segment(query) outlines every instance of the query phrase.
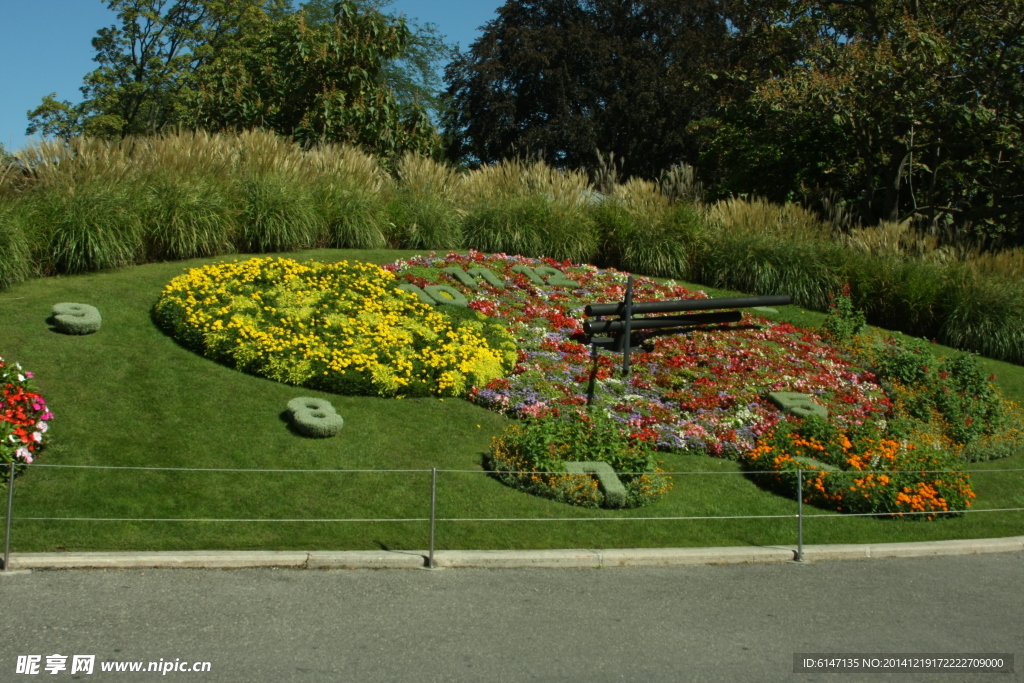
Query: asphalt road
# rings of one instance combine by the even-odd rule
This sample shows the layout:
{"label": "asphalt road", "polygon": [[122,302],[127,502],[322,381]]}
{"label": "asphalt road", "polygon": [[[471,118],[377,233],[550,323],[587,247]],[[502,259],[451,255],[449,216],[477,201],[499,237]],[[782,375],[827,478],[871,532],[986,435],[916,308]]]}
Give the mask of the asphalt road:
{"label": "asphalt road", "polygon": [[[310,681],[844,681],[1005,681],[1024,680],[1024,552],[973,556],[832,562],[663,568],[476,570],[145,570],[43,571],[0,579],[0,681],[60,680]],[[798,653],[1015,653],[1014,674],[793,674],[793,654]],[[149,661],[210,661],[208,673],[144,672]],[[102,673],[102,661],[143,661],[143,673]],[[71,674],[71,655],[96,654],[95,674]],[[39,675],[17,675],[17,655],[42,655]],[[67,669],[51,675],[44,669],[47,655],[68,655]]]}

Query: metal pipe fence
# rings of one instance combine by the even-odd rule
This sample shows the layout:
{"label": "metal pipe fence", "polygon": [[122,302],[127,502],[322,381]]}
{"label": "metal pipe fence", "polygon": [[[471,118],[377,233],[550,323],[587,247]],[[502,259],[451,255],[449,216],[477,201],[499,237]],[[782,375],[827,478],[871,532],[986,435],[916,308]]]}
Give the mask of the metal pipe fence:
{"label": "metal pipe fence", "polygon": [[[523,474],[565,474],[565,472],[444,469],[304,469],[200,468],[124,466],[65,465],[36,463],[16,465],[17,467],[34,468],[143,471],[156,472],[339,474],[372,473],[384,474],[405,473],[430,474],[430,494],[429,517],[366,518],[192,518],[124,517],[13,517],[14,488],[16,464],[11,462],[7,472],[7,498],[2,571],[10,571],[10,548],[12,521],[214,523],[414,523],[429,522],[429,544],[428,566],[433,569],[436,540],[436,526],[438,522],[608,522],[729,520],[750,519],[795,519],[797,523],[797,549],[793,560],[803,562],[804,520],[808,518],[883,517],[926,515],[955,515],[996,512],[1003,513],[1024,511],[1024,507],[975,509],[833,514],[821,512],[804,513],[803,472],[822,472],[818,470],[775,471],[771,470],[629,472],[616,473],[630,475],[655,474],[659,476],[768,475],[795,475],[797,482],[797,512],[789,514],[749,515],[632,516],[524,517],[437,517],[437,483],[439,474],[465,473],[490,475]],[[1005,474],[1024,472],[1024,468],[991,470],[859,470],[855,472],[826,472],[826,474],[890,474],[911,473]]]}

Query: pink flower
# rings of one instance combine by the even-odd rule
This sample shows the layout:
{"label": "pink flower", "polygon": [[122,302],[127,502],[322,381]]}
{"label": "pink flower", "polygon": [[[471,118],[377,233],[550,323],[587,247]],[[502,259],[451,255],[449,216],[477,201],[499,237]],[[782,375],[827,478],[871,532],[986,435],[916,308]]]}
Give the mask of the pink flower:
{"label": "pink flower", "polygon": [[31,437],[33,441],[37,443],[41,443],[42,441],[42,433],[41,433],[37,431],[32,433]]}
{"label": "pink flower", "polygon": [[15,453],[15,457],[20,459],[24,462],[28,464],[32,463],[33,459],[31,453],[28,449],[24,447],[19,447]]}
{"label": "pink flower", "polygon": [[48,430],[48,425],[45,421],[41,421],[36,424],[35,428],[41,433],[46,433]]}

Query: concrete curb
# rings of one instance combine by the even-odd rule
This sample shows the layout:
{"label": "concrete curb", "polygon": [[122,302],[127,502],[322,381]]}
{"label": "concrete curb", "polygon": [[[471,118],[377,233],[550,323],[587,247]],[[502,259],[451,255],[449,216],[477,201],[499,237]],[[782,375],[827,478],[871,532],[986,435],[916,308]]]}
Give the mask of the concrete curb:
{"label": "concrete curb", "polygon": [[[11,575],[23,573],[17,570],[46,569],[129,568],[186,568],[231,569],[265,567],[304,569],[412,569],[426,567],[428,553],[423,551],[169,551],[165,552],[77,553],[19,553],[11,556]],[[583,550],[479,550],[435,552],[435,568],[587,568],[633,566],[677,566],[766,563],[794,561],[796,546],[741,547]],[[1024,551],[1024,536],[1004,538],[881,544],[815,545],[804,546],[804,559],[809,562],[841,560],[962,555]]]}

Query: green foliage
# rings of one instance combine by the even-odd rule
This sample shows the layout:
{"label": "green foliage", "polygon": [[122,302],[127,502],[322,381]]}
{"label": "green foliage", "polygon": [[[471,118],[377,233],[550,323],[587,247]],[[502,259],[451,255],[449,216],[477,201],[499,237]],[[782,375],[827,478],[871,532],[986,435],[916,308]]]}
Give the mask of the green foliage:
{"label": "green foliage", "polygon": [[78,104],[56,100],[56,92],[46,96],[40,106],[29,112],[30,125],[27,132],[66,137],[82,134],[100,137],[121,137],[151,133],[182,122],[183,108],[191,87],[191,77],[197,68],[236,34],[247,32],[253,21],[262,15],[280,16],[285,5],[283,0],[107,0],[108,8],[116,12],[120,25],[100,29],[92,42],[99,67],[85,76],[82,88],[83,101]]}
{"label": "green foliage", "polygon": [[226,253],[233,250],[232,241],[237,212],[233,205],[233,199],[222,182],[211,177],[162,174],[148,179],[145,187],[146,195],[145,213],[143,221],[146,234],[146,254],[150,260],[180,260]]}
{"label": "green foliage", "polygon": [[392,242],[404,248],[454,249],[462,247],[464,238],[462,227],[463,212],[458,203],[461,178],[451,167],[418,154],[406,153],[397,165],[398,182],[393,191],[388,207],[389,218],[394,227]]}
{"label": "green foliage", "polygon": [[243,205],[239,241],[241,250],[257,253],[287,251],[312,247],[316,243],[320,225],[307,189],[283,174],[270,172],[255,175],[241,182]]}
{"label": "green foliage", "polygon": [[691,278],[695,275],[704,242],[704,229],[699,213],[694,206],[681,202],[671,202],[654,183],[635,179],[621,186],[616,186],[611,194],[593,208],[597,230],[601,237],[600,258],[604,263],[627,271],[665,277]]}
{"label": "green foliage", "polygon": [[[395,57],[382,60],[381,76],[402,106],[423,105],[433,118],[438,118],[442,105],[439,95],[443,84],[439,74],[439,67],[454,55],[454,47],[446,43],[433,23],[418,24],[414,18],[411,22],[401,17],[383,11],[392,4],[392,0],[357,0],[353,3],[360,12],[366,13],[373,11],[381,12],[389,23],[396,25],[403,21],[409,26],[410,34],[401,52]],[[315,25],[333,22],[335,0],[310,0],[300,5],[309,23]]]}

